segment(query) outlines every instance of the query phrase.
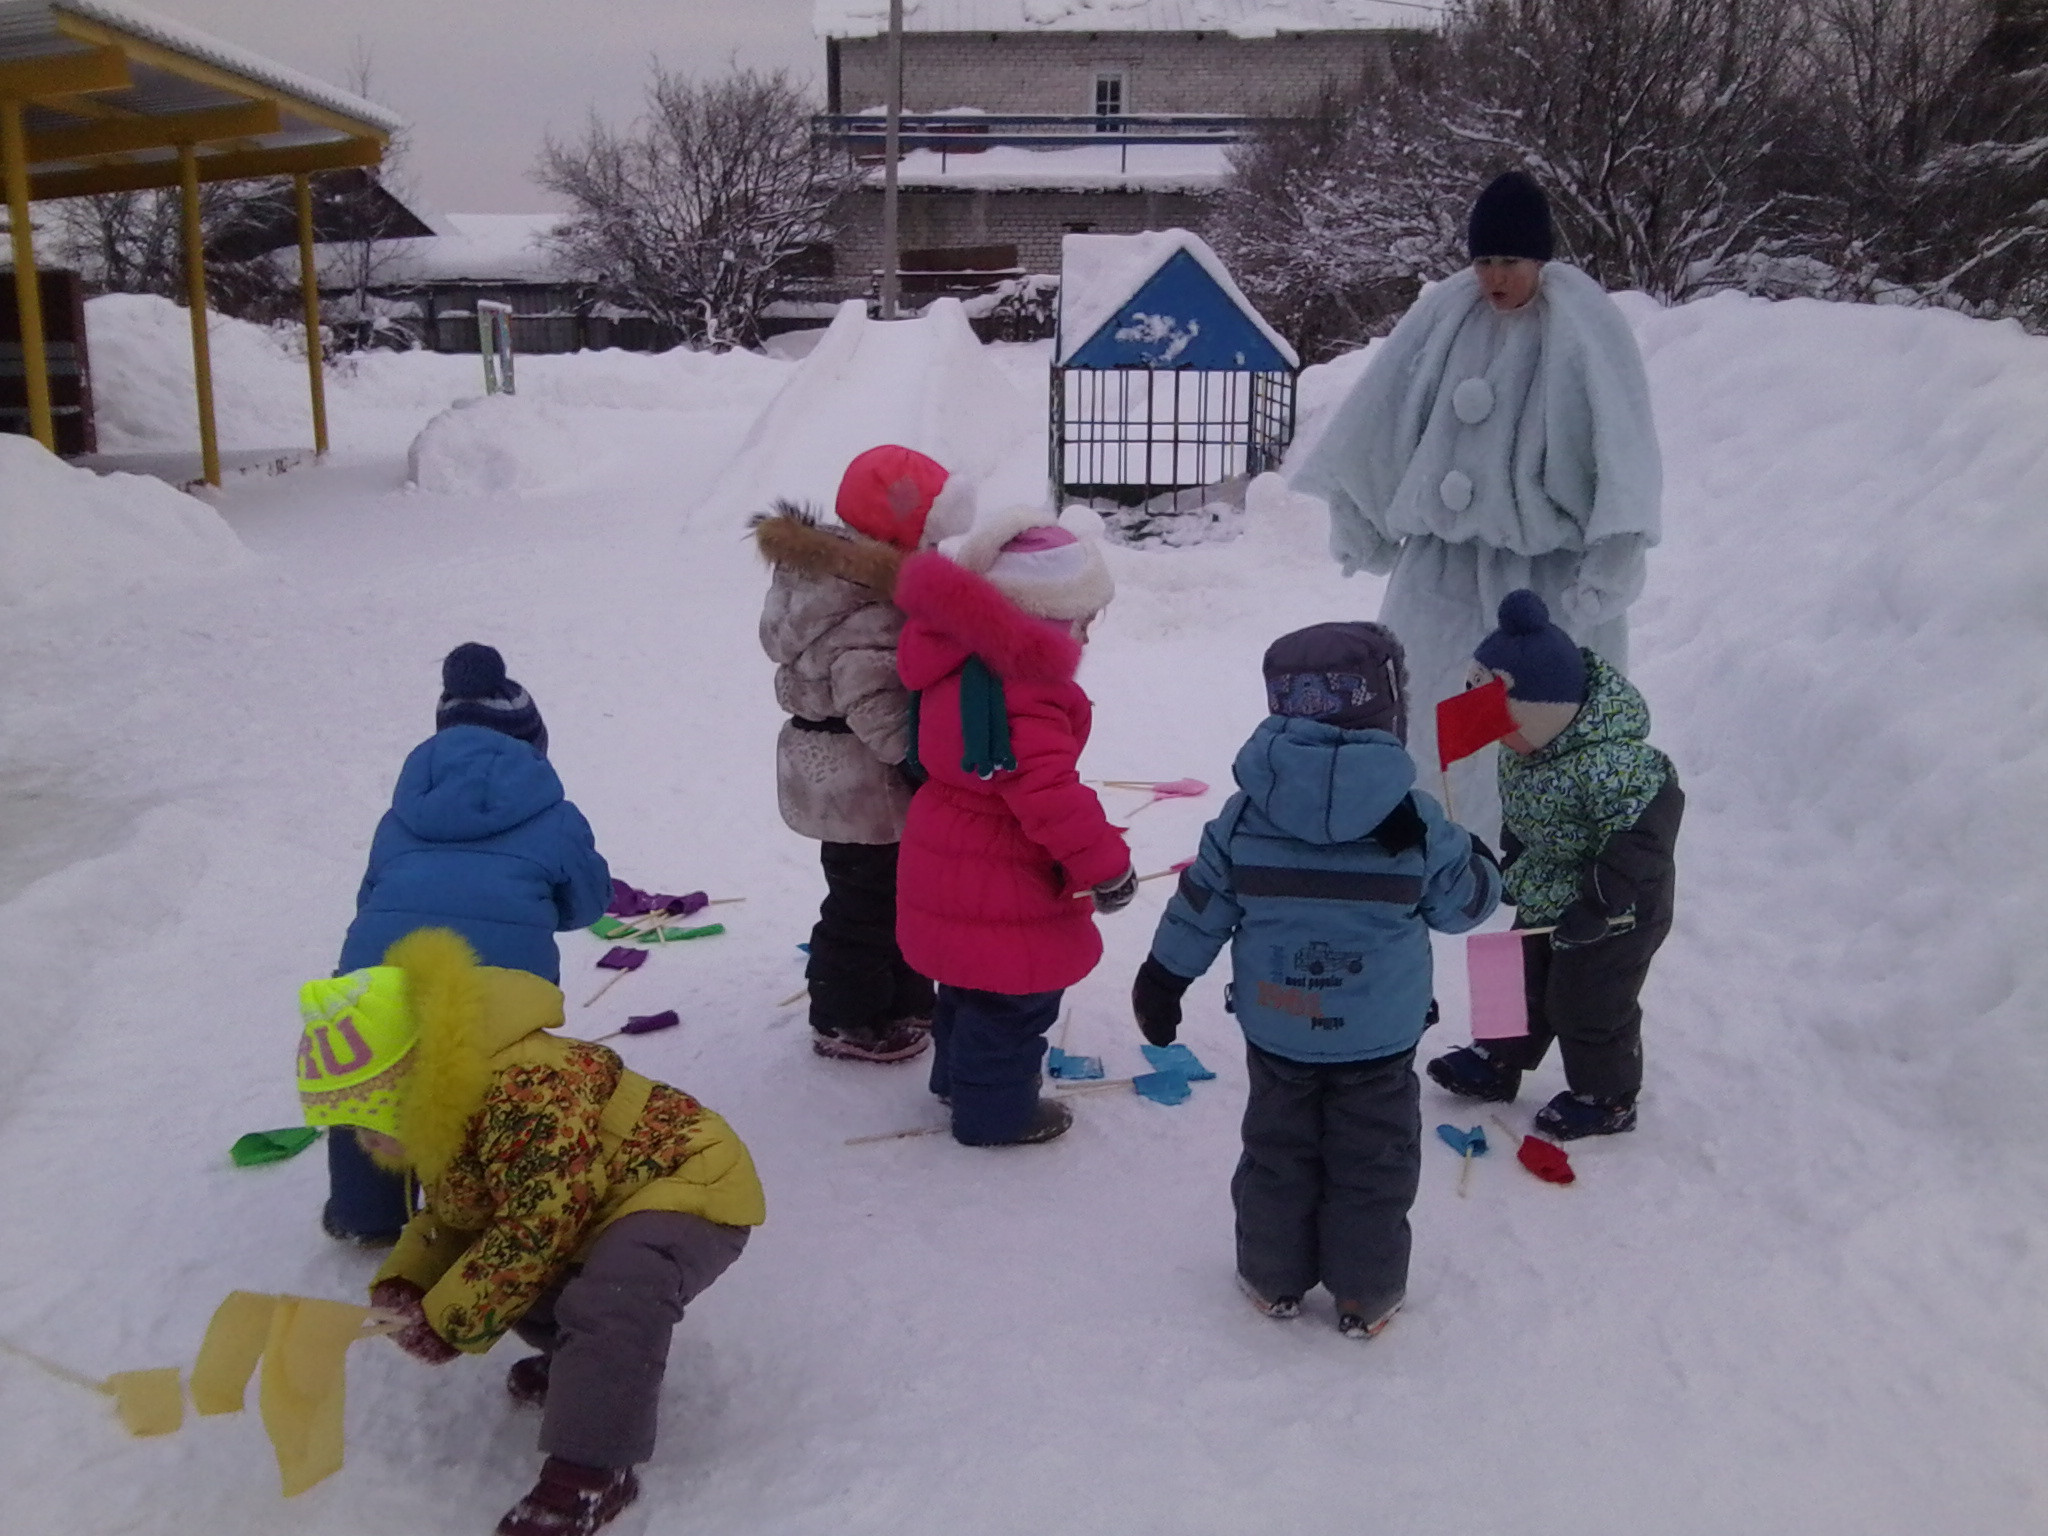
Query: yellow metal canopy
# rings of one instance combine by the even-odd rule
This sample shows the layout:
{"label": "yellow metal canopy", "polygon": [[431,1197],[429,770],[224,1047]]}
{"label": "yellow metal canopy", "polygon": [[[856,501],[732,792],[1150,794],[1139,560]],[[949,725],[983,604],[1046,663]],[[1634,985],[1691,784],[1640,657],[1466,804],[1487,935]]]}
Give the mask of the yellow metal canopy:
{"label": "yellow metal canopy", "polygon": [[193,315],[196,384],[205,479],[219,483],[205,323],[205,285],[199,241],[197,187],[206,182],[292,175],[297,182],[317,449],[327,448],[318,345],[317,287],[311,281],[310,203],[305,179],[312,172],[377,165],[400,119],[369,102],[234,46],[131,6],[96,0],[0,0],[0,179],[4,179],[27,376],[31,431],[49,447],[54,441],[28,205],[37,200],[179,186],[184,198],[188,299]]}

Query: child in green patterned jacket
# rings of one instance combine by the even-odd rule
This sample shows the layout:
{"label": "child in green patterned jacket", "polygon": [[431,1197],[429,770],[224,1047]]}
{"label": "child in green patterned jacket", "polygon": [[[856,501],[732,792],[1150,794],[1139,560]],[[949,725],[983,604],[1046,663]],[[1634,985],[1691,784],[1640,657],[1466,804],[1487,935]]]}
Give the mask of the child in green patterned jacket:
{"label": "child in green patterned jacket", "polygon": [[1477,647],[1470,684],[1504,680],[1517,730],[1505,738],[1499,765],[1506,899],[1517,907],[1516,927],[1555,929],[1522,945],[1530,1030],[1526,1038],[1476,1042],[1430,1062],[1429,1077],[1454,1094],[1498,1103],[1514,1100],[1522,1073],[1539,1065],[1555,1037],[1569,1087],[1536,1115],[1536,1126],[1559,1140],[1633,1130],[1642,1075],[1640,989],[1672,922],[1676,839],[1685,803],[1675,769],[1666,755],[1648,744],[1649,710],[1639,691],[1603,658],[1572,643],[1534,592],[1519,589],[1499,605],[1499,627]]}

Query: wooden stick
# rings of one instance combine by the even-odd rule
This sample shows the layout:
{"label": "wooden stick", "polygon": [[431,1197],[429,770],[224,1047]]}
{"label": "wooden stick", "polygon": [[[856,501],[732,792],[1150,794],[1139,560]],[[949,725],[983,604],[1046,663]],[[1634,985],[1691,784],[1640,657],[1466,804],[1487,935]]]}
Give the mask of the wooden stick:
{"label": "wooden stick", "polygon": [[843,1145],[851,1146],[934,1135],[950,1130],[950,1125],[938,1125],[880,1133],[847,1139]]}
{"label": "wooden stick", "polygon": [[804,1000],[808,995],[808,987],[806,986],[790,996],[780,1001],[776,1006],[780,1008],[786,1008]]}
{"label": "wooden stick", "polygon": [[1100,1091],[1118,1087],[1129,1089],[1135,1078],[1127,1077],[1078,1080],[1071,1083],[1061,1080],[1054,1080],[1055,1091],[1062,1096]]}
{"label": "wooden stick", "polygon": [[1063,1052],[1065,1051],[1074,1011],[1070,1004],[1065,1012],[1062,1022],[1056,1048]]}
{"label": "wooden stick", "polygon": [[621,969],[607,981],[588,999],[581,1005],[585,1008],[590,1007],[597,1001],[613,986],[631,972],[627,970]]}
{"label": "wooden stick", "polygon": [[[1182,869],[1178,867],[1171,867],[1137,877],[1137,883],[1141,884],[1181,873]],[[1093,895],[1093,890],[1075,893],[1072,899],[1090,899]]]}
{"label": "wooden stick", "polygon": [[1449,767],[1445,766],[1441,771],[1444,806],[1446,818],[1455,823],[1457,819],[1452,798],[1451,783],[1449,775]]}
{"label": "wooden stick", "polygon": [[1468,1186],[1473,1158],[1472,1148],[1468,1145],[1462,1155],[1462,1165],[1457,1187],[1457,1193],[1460,1198],[1465,1198],[1468,1194]]}
{"label": "wooden stick", "polygon": [[109,1390],[105,1383],[91,1378],[4,1339],[0,1339],[0,1350],[37,1367],[57,1379],[97,1393],[108,1394]]}
{"label": "wooden stick", "polygon": [[712,906],[744,903],[749,898],[743,897],[723,898],[709,900],[705,905]]}

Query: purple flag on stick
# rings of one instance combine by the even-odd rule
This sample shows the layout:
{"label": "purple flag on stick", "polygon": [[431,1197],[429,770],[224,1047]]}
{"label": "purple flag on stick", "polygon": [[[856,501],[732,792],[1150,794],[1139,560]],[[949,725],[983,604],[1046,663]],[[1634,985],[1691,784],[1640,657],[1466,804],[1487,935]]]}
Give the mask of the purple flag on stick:
{"label": "purple flag on stick", "polygon": [[678,1013],[674,1010],[666,1010],[651,1015],[630,1017],[618,1033],[629,1035],[638,1035],[660,1031],[677,1026],[680,1022]]}
{"label": "purple flag on stick", "polygon": [[1466,940],[1472,1038],[1476,1040],[1522,1038],[1528,1035],[1527,1001],[1524,986],[1522,934],[1512,931],[1472,935]]}
{"label": "purple flag on stick", "polygon": [[597,967],[621,971],[636,970],[648,960],[648,951],[641,949],[631,949],[623,947],[613,947],[596,962]]}

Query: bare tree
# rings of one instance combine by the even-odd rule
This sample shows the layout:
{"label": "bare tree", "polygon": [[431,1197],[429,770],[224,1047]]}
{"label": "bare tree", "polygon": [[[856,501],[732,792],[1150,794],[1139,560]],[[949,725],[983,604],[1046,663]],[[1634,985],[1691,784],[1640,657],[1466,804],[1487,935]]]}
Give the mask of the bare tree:
{"label": "bare tree", "polygon": [[717,347],[755,345],[761,311],[787,288],[792,258],[828,234],[832,206],[853,185],[852,169],[845,156],[811,134],[810,106],[784,72],[738,71],[715,81],[695,82],[655,67],[643,120],[621,133],[593,116],[581,141],[565,144],[549,140],[535,177],[573,206],[552,241],[572,265],[594,277],[608,300],[646,313],[677,335]]}
{"label": "bare tree", "polygon": [[1469,102],[1450,122],[1453,133],[1536,176],[1550,190],[1572,258],[1610,286],[1635,286],[1664,298],[1679,298],[1727,278],[1730,261],[1756,246],[1784,210],[1783,193],[1769,183],[1767,169],[1785,121],[1787,58],[1797,12],[1779,0],[1462,0],[1452,17],[1448,38]]}
{"label": "bare tree", "polygon": [[[151,293],[183,302],[186,296],[182,232],[182,196],[175,188],[112,193],[59,200],[53,206],[54,246],[58,258],[80,271],[93,292]],[[296,290],[292,281],[267,258],[207,261],[208,302],[221,313],[259,321],[270,321],[290,311]],[[203,183],[200,190],[202,240],[210,246],[223,232],[236,228],[254,205],[276,196],[276,182]]]}
{"label": "bare tree", "polygon": [[1341,351],[1387,329],[1412,302],[1422,282],[1442,275],[1463,260],[1463,216],[1482,164],[1472,145],[1446,131],[1443,120],[1460,106],[1441,80],[1435,48],[1426,45],[1398,47],[1352,91],[1326,90],[1313,116],[1272,128],[1234,154],[1232,179],[1221,200],[1211,232],[1220,251],[1262,311],[1312,360]]}

